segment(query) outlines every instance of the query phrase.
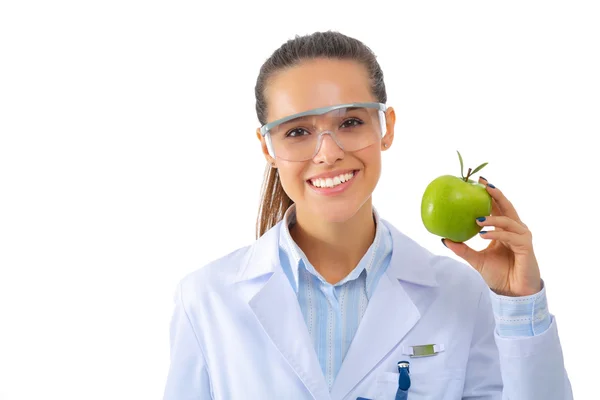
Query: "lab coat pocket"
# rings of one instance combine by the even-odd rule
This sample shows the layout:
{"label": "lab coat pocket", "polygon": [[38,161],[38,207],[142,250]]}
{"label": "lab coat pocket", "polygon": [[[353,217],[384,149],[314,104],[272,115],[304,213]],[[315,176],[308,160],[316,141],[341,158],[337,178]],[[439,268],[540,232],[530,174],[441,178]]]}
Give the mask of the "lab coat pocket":
{"label": "lab coat pocket", "polygon": [[[447,371],[443,374],[425,373],[410,373],[411,385],[408,391],[408,400],[434,400],[460,400],[462,396],[462,381],[460,371]],[[399,372],[381,372],[377,378],[377,400],[394,400],[398,387]]]}

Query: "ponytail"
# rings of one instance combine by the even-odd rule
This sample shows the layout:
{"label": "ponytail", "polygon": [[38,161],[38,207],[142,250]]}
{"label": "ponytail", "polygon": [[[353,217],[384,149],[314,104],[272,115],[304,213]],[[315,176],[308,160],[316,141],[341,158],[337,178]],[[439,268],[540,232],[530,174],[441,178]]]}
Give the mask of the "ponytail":
{"label": "ponytail", "polygon": [[281,184],[277,168],[272,168],[271,165],[267,164],[263,183],[261,191],[261,198],[256,227],[256,234],[258,238],[282,220],[286,211],[293,203],[284,190]]}

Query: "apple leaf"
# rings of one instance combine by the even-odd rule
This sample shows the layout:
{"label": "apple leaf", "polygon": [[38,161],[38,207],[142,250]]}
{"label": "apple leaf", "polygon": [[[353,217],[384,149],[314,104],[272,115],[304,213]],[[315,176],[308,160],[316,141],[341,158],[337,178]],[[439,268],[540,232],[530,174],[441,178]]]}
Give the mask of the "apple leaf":
{"label": "apple leaf", "polygon": [[489,162],[486,162],[482,164],[473,170],[471,174],[472,175],[484,168],[488,163]]}
{"label": "apple leaf", "polygon": [[464,180],[464,176],[463,169],[464,171],[463,161],[462,157],[459,151],[457,151],[460,162],[461,170],[461,176]]}

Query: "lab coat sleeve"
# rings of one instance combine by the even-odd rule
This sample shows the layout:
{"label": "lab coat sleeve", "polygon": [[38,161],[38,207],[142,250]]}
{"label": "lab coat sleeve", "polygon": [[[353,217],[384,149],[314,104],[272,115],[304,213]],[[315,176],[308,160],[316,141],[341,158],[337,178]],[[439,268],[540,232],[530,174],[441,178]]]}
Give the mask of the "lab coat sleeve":
{"label": "lab coat sleeve", "polygon": [[170,365],[163,400],[207,400],[212,398],[209,375],[205,357],[185,308],[183,300],[182,286],[180,282],[175,297],[175,307],[170,326]]}
{"label": "lab coat sleeve", "polygon": [[557,331],[556,320],[553,315],[549,328],[541,334],[533,336],[501,337],[497,332],[490,298],[486,287],[481,294],[472,339],[463,392],[463,400],[573,400],[571,385],[564,367],[562,351]]}

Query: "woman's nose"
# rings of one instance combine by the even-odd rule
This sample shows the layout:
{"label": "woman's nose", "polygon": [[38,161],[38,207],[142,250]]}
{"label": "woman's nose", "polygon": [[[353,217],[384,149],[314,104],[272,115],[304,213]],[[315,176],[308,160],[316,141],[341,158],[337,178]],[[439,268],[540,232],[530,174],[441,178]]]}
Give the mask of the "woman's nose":
{"label": "woman's nose", "polygon": [[334,164],[338,159],[343,159],[344,155],[344,151],[332,136],[331,134],[323,134],[320,141],[317,144],[318,148],[315,155],[316,156],[312,159],[316,162],[330,164]]}

